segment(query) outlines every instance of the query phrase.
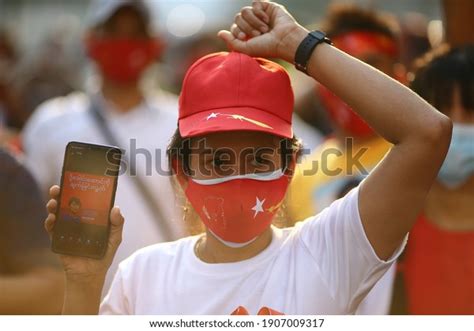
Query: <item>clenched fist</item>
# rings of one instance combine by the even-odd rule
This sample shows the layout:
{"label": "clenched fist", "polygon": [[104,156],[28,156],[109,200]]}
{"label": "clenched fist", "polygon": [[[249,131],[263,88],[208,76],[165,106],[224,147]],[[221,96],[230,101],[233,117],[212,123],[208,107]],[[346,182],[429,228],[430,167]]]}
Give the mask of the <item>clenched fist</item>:
{"label": "clenched fist", "polygon": [[251,56],[273,58],[279,58],[291,63],[293,63],[296,50],[301,41],[306,37],[308,31],[300,25],[295,20],[284,7],[276,3],[265,1],[253,1],[252,6],[243,7],[239,13],[235,16],[234,22],[231,26],[229,31],[223,30],[219,31],[218,36],[224,40],[230,49],[247,54]]}

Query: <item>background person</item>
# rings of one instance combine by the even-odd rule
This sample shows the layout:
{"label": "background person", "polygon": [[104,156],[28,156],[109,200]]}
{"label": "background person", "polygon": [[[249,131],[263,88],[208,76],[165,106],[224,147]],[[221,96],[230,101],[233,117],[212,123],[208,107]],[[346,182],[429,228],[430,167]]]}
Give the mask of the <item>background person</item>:
{"label": "background person", "polygon": [[[177,120],[177,97],[161,91],[146,94],[140,84],[142,75],[159,55],[161,45],[151,28],[152,19],[150,10],[143,1],[94,0],[88,12],[88,28],[84,36],[84,45],[91,60],[95,63],[100,80],[97,92],[87,94],[79,92],[45,102],[32,115],[23,132],[23,141],[28,165],[44,192],[54,183],[59,183],[64,152],[67,143],[74,140],[101,144],[118,145],[126,151],[129,162],[125,162],[128,168],[135,164],[136,174],[120,176],[115,202],[126,210],[125,215],[137,221],[128,223],[124,231],[124,241],[117,255],[105,288],[109,285],[118,263],[139,248],[154,243],[179,237],[183,231],[183,227],[178,221],[171,187],[167,176],[165,158],[166,142],[172,134]],[[142,182],[146,192],[137,185],[137,179]],[[111,142],[110,134],[115,141]]]}
{"label": "background person", "polygon": [[[410,239],[402,261],[401,276],[404,282],[404,288],[396,288],[397,291],[404,291],[407,305],[405,312],[412,314],[439,314],[444,315],[457,314],[470,315],[474,314],[474,131],[474,44],[451,49],[446,45],[428,53],[417,61],[414,79],[411,84],[412,89],[430,103],[452,119],[454,124],[452,141],[446,158],[436,180],[429,193],[422,212],[410,233]],[[402,293],[396,293],[397,297]]]}
{"label": "background person", "polygon": [[17,41],[8,30],[0,26],[0,127],[7,127],[16,131],[22,127],[27,117],[26,113],[23,106],[19,90],[13,84],[15,77],[18,71],[19,61],[19,53],[17,45]]}
{"label": "background person", "polygon": [[4,149],[0,148],[0,279],[0,314],[59,314],[61,310],[64,292],[64,277],[57,258],[50,250],[50,244],[48,238],[42,230],[42,219],[46,214],[43,197],[32,176],[18,161],[15,157]]}

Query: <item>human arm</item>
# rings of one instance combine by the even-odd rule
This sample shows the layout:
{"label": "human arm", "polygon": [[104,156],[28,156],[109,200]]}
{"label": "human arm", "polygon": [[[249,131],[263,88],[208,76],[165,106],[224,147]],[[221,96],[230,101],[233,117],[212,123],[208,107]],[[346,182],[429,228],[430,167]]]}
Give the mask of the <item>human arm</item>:
{"label": "human arm", "polygon": [[[437,111],[410,90],[381,72],[333,47],[324,43],[317,46],[309,60],[308,74],[331,90],[354,109],[378,134],[395,145],[381,162],[361,184],[359,195],[359,210],[363,227],[369,241],[378,257],[384,260],[390,258],[411,228],[423,206],[427,194],[445,157],[450,141],[452,124],[448,118]],[[230,31],[220,31],[219,36],[225,40],[232,49],[254,56],[275,57],[293,63],[295,51],[309,31],[297,23],[284,7],[273,2],[254,1],[251,7],[244,7],[236,17]]]}
{"label": "human arm", "polygon": [[[60,259],[62,263],[66,279],[64,303],[63,305],[62,314],[68,315],[73,314],[98,314],[102,289],[104,284],[106,273],[112,262],[117,249],[121,242],[124,219],[118,207],[113,207],[110,214],[111,227],[108,244],[105,256],[100,260],[89,258],[74,256],[60,255]],[[46,229],[51,237],[56,219],[55,214],[59,192],[59,186],[53,186],[50,190],[50,199],[47,205],[47,209],[49,213],[44,223]]]}

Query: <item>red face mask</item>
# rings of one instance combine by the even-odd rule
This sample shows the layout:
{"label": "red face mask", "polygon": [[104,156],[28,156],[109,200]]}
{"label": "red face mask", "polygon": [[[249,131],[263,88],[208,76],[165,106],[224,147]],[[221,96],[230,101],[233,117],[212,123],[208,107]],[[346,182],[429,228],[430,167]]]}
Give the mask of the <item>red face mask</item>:
{"label": "red face mask", "polygon": [[141,39],[119,38],[90,38],[86,41],[86,45],[89,56],[96,62],[101,72],[106,78],[119,83],[129,83],[137,81],[143,72],[153,60],[157,58],[162,48],[160,43],[155,39]]}
{"label": "red face mask", "polygon": [[291,178],[279,170],[271,173],[241,175],[205,180],[189,179],[185,194],[207,228],[223,243],[232,247],[241,247],[253,241],[268,228],[285,195]]}

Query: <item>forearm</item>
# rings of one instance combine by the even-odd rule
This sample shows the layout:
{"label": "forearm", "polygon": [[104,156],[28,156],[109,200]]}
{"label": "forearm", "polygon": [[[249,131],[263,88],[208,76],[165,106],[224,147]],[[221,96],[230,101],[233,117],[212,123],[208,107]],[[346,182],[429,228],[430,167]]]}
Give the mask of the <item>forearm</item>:
{"label": "forearm", "polygon": [[[318,45],[309,60],[308,67],[308,73],[319,82],[327,87],[353,108],[375,131],[391,143],[396,144],[412,138],[425,141],[432,137],[436,138],[437,130],[447,118],[435,110],[427,103],[406,87],[374,68],[322,42],[322,44]],[[282,56],[287,60],[292,60],[298,46],[309,32],[299,25],[283,42],[281,49],[285,49],[287,53]]]}
{"label": "forearm", "polygon": [[68,279],[66,276],[66,286],[63,309],[62,312],[63,315],[96,315],[99,313],[100,299],[105,277],[98,277],[93,279],[81,280]]}
{"label": "forearm", "polygon": [[[379,258],[386,259],[391,256],[413,224],[423,207],[424,201],[443,161],[448,148],[451,134],[451,122],[447,117],[437,111],[409,89],[377,70],[327,44],[317,45],[309,60],[308,71],[312,77],[330,89],[350,106],[381,136],[395,145],[384,159],[371,173],[361,186],[359,198],[359,211],[366,234]],[[288,52],[285,56],[289,59],[308,32],[299,26],[289,36],[284,49]]]}
{"label": "forearm", "polygon": [[[384,259],[390,256],[410,228],[423,205],[424,200],[443,161],[450,142],[452,124],[449,118],[440,113],[407,88],[381,72],[362,62],[323,42],[315,48],[310,57],[307,67],[310,76],[327,87],[348,104],[382,137],[394,144],[389,153],[361,184],[358,202],[361,221],[368,238],[379,257]],[[265,1],[257,1],[252,3],[252,10],[244,7],[235,20],[229,31],[222,31],[218,34],[234,49],[253,56],[277,57],[293,64],[297,49],[309,32],[296,22],[282,5]],[[253,16],[258,16],[269,22],[270,31],[249,39],[239,38],[242,34],[249,36],[265,24]]]}
{"label": "forearm", "polygon": [[0,314],[59,314],[63,303],[64,293],[64,277],[62,271],[51,268],[34,269],[24,274],[5,276],[0,276]]}

